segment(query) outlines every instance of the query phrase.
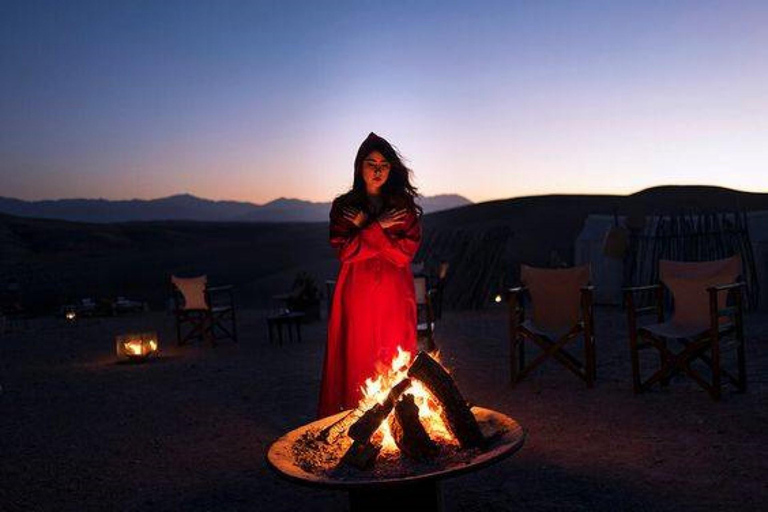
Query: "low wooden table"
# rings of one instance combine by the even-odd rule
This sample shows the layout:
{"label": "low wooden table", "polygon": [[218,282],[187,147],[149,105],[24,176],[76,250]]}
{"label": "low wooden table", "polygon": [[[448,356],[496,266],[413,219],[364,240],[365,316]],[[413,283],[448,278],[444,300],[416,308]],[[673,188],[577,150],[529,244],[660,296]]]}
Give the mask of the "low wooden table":
{"label": "low wooden table", "polygon": [[267,317],[267,321],[270,343],[274,342],[273,330],[277,332],[278,342],[281,347],[283,343],[283,326],[286,326],[289,340],[293,342],[293,330],[295,330],[299,343],[301,340],[301,325],[306,314],[302,312],[287,312],[273,315]]}
{"label": "low wooden table", "polygon": [[404,469],[402,474],[389,475],[385,478],[377,478],[372,471],[362,470],[340,477],[312,473],[304,470],[297,462],[293,449],[295,443],[309,430],[320,430],[343,417],[348,411],[313,422],[289,432],[272,443],[267,454],[268,464],[282,476],[296,484],[332,489],[341,489],[349,492],[351,512],[412,510],[416,504],[420,511],[442,511],[440,484],[444,479],[479,470],[514,454],[523,446],[526,436],[525,430],[514,420],[501,413],[488,409],[473,406],[472,411],[481,426],[491,424],[498,426],[498,432],[492,437],[488,447],[468,461],[462,460],[446,464],[442,467],[425,470]]}

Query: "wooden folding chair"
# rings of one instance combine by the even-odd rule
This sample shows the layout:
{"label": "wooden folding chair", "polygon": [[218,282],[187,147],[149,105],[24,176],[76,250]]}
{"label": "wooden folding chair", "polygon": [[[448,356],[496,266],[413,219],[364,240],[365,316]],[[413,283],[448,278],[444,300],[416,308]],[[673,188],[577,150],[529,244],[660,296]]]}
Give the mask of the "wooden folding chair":
{"label": "wooden folding chair", "polygon": [[[558,269],[535,268],[523,265],[521,269],[521,280],[525,286],[510,289],[508,293],[511,382],[513,386],[550,358],[558,362],[585,382],[588,388],[593,388],[596,377],[596,366],[593,303],[593,289],[589,284],[589,266]],[[583,361],[566,350],[566,345],[583,337]],[[541,353],[526,365],[525,348],[526,340],[541,349]],[[530,296],[533,313],[531,319],[525,319],[524,295]]]}
{"label": "wooden folding chair", "polygon": [[[741,271],[741,257],[737,255],[723,260],[699,262],[680,262],[665,260],[659,262],[660,284],[625,288],[625,300],[628,316],[629,341],[632,360],[633,389],[636,394],[646,391],[655,384],[666,386],[674,374],[685,374],[705,389],[714,400],[720,400],[723,378],[742,392],[746,390],[746,380],[742,296],[744,283],[738,281]],[[651,348],[658,351],[659,365],[647,379],[641,377],[640,351]],[[737,372],[735,376],[723,367],[721,355],[728,348],[735,348]],[[664,303],[664,288],[669,289],[673,303],[673,313],[665,320]],[[636,297],[638,293],[652,294],[651,305],[636,305]],[[656,322],[638,327],[638,318],[644,315],[655,315]],[[708,369],[710,376],[709,381],[693,363]],[[671,342],[675,344],[677,351],[670,347]]]}
{"label": "wooden folding chair", "polygon": [[436,346],[434,340],[434,332],[435,320],[433,304],[434,289],[428,289],[426,276],[418,276],[414,278],[414,283],[417,311],[417,338],[423,341],[424,348],[429,352],[436,350]]}
{"label": "wooden folding chair", "polygon": [[187,278],[172,276],[172,282],[174,286],[174,314],[176,319],[177,341],[178,345],[184,345],[196,340],[208,341],[214,346],[220,339],[231,339],[237,343],[236,316],[233,291],[232,286],[207,287],[207,276]]}

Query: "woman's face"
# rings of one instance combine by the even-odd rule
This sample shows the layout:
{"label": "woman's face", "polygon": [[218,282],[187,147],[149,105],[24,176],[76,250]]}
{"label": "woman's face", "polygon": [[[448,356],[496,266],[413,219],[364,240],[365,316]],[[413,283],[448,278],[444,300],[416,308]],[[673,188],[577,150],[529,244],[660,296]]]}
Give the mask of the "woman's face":
{"label": "woman's face", "polygon": [[369,193],[374,192],[378,192],[381,187],[387,181],[391,169],[391,165],[381,153],[377,151],[373,151],[364,158],[362,165],[362,176],[366,186],[366,189]]}

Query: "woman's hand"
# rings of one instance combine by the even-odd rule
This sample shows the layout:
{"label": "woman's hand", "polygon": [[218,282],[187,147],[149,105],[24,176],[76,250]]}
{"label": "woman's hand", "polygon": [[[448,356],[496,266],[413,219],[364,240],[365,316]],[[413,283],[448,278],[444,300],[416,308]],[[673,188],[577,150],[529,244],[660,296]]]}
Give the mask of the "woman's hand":
{"label": "woman's hand", "polygon": [[358,209],[350,207],[343,207],[342,210],[342,214],[344,219],[352,223],[359,228],[365,223],[367,219],[367,215],[362,211]]}
{"label": "woman's hand", "polygon": [[383,214],[379,217],[378,221],[382,228],[388,229],[399,224],[404,224],[408,213],[406,209],[398,209],[396,210],[388,210]]}

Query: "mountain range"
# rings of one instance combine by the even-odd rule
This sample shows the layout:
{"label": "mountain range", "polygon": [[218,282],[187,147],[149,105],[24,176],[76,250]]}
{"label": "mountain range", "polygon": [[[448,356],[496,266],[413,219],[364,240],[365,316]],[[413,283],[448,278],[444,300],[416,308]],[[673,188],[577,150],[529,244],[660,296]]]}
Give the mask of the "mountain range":
{"label": "mountain range", "polygon": [[[312,202],[298,199],[280,198],[262,205],[246,202],[209,200],[188,194],[180,194],[163,198],[150,200],[62,199],[56,200],[27,201],[13,198],[0,197],[0,212],[17,216],[101,223],[137,221],[170,220],[268,222],[327,222],[331,202]],[[419,198],[425,214],[472,204],[468,199],[456,194],[446,194]]]}

